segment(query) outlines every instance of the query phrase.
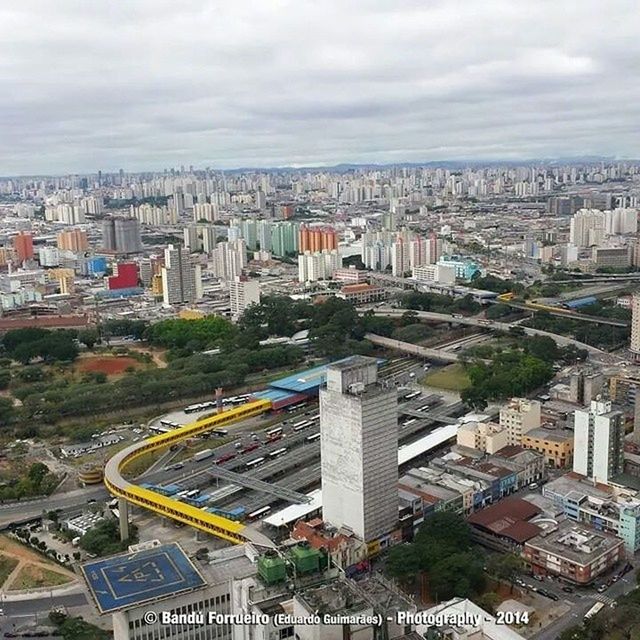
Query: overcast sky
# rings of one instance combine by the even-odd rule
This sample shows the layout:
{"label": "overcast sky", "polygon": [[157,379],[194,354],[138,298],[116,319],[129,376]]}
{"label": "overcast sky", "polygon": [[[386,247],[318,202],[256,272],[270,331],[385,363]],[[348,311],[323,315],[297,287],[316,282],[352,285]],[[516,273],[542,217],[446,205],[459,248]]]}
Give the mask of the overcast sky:
{"label": "overcast sky", "polygon": [[0,4],[0,175],[157,169],[185,164],[220,168],[459,159],[520,159],[591,154],[640,157],[640,8],[637,0],[62,0],[3,0]]}

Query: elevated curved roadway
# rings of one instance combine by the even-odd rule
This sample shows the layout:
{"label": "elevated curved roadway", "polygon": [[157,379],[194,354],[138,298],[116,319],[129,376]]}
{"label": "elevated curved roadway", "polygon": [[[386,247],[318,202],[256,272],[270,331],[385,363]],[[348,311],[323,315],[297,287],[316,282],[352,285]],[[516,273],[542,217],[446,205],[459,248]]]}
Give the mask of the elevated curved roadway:
{"label": "elevated curved roadway", "polygon": [[[396,318],[402,317],[408,310],[418,319],[479,327],[489,329],[506,332],[513,327],[522,325],[514,323],[506,323],[483,319],[441,313],[409,310],[406,309],[401,310],[395,309],[378,308],[374,310],[374,315]],[[586,350],[591,354],[603,356],[604,355],[611,355],[605,351],[568,337],[537,329],[526,327],[521,327],[524,331],[526,335],[538,335],[550,337],[560,346],[565,346],[572,345],[578,348]]]}
{"label": "elevated curved roadway", "polygon": [[230,542],[238,544],[250,541],[264,545],[270,543],[266,537],[238,522],[219,516],[137,485],[125,479],[122,474],[125,467],[135,460],[146,454],[172,446],[184,440],[241,420],[264,413],[271,408],[271,402],[262,400],[247,403],[237,408],[227,410],[209,417],[203,418],[167,433],[152,437],[133,444],[120,451],[108,460],[104,473],[104,484],[111,494],[132,504],[149,510],[157,514],[187,525]]}

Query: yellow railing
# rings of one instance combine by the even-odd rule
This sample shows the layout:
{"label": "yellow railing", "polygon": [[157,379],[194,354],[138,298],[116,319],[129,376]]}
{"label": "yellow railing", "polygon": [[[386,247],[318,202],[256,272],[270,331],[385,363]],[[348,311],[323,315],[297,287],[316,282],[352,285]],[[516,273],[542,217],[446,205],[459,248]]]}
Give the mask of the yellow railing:
{"label": "yellow railing", "polygon": [[244,419],[264,413],[271,408],[271,402],[264,400],[247,403],[241,406],[193,422],[167,433],[152,437],[127,447],[110,458],[105,467],[104,482],[107,489],[115,496],[124,499],[128,502],[233,543],[242,543],[247,540],[242,534],[244,525],[152,491],[129,482],[122,477],[122,470],[134,460],[153,451],[171,446],[189,438]]}

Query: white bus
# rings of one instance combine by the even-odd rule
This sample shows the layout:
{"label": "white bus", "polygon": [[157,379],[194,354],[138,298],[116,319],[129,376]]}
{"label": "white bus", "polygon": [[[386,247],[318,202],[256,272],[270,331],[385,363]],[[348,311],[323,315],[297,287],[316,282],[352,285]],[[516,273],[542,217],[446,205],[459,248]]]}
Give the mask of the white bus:
{"label": "white bus", "polygon": [[269,457],[271,458],[275,458],[286,454],[288,450],[287,448],[281,448],[269,453]]}
{"label": "white bus", "polygon": [[282,434],[283,430],[282,427],[278,427],[267,431],[266,434],[268,440],[273,440],[279,438]]}
{"label": "white bus", "polygon": [[308,442],[313,442],[320,438],[321,433],[316,433],[307,437],[306,440]]}
{"label": "white bus", "polygon": [[312,424],[311,420],[306,420],[308,421],[302,421],[293,425],[292,429],[294,432],[298,432],[307,428]]}
{"label": "white bus", "polygon": [[204,408],[206,408],[201,404],[194,404],[188,406],[184,408],[184,413],[187,414],[194,413],[200,411]]}
{"label": "white bus", "polygon": [[248,469],[252,469],[264,463],[265,459],[264,457],[260,457],[255,459],[254,459],[246,463],[246,468]]}
{"label": "white bus", "polygon": [[172,430],[170,427],[162,426],[150,426],[149,430],[154,433],[162,434],[170,432]]}
{"label": "white bus", "polygon": [[271,510],[271,506],[266,506],[251,513],[245,518],[249,521],[254,521],[258,519],[267,515]]}
{"label": "white bus", "polygon": [[594,616],[605,606],[604,603],[600,602],[596,602],[589,610],[585,615],[583,618],[588,619]]}

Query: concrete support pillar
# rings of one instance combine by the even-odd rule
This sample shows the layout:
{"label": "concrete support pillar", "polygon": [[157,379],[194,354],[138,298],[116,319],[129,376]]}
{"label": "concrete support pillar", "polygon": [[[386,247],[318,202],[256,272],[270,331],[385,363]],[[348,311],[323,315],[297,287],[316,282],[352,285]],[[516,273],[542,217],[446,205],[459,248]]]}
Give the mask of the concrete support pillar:
{"label": "concrete support pillar", "polygon": [[122,498],[118,498],[119,521],[120,535],[121,541],[127,540],[129,537],[129,505],[127,501]]}

